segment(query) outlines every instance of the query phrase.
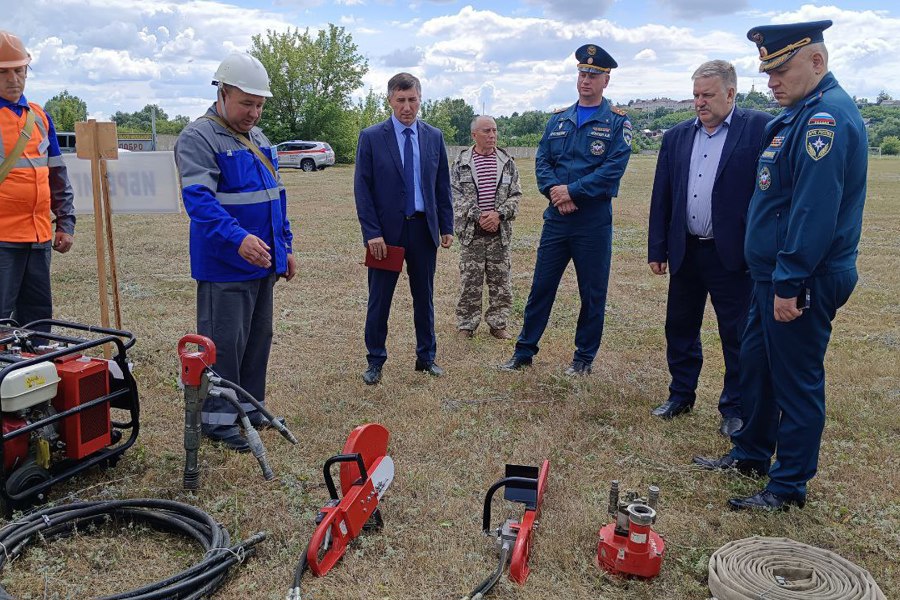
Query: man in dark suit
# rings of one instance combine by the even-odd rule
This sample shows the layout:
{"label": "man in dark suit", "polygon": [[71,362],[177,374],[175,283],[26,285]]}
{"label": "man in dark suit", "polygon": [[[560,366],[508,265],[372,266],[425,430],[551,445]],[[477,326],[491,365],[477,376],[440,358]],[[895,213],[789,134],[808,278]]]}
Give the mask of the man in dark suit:
{"label": "man in dark suit", "polygon": [[702,64],[692,76],[694,101],[697,117],[683,122],[665,133],[658,159],[649,216],[648,261],[653,274],[670,274],[665,329],[667,345],[667,359],[671,377],[668,400],[651,412],[658,417],[669,419],[691,411],[696,398],[696,388],[703,360],[700,332],[708,294],[716,313],[726,369],[719,405],[721,415],[720,432],[728,437],[742,427],[739,379],[740,339],[749,304],[751,284],[743,251],[747,208],[755,187],[755,162],[761,149],[764,127],[772,117],[765,113],[737,108],[734,104],[737,81],[734,67],[726,61],[714,60]]}
{"label": "man in dark suit", "polygon": [[[388,101],[394,114],[385,121],[363,130],[359,136],[354,183],[355,198],[364,241],[369,252],[377,261],[387,258],[388,246],[403,246],[413,303],[416,346],[415,370],[439,377],[444,372],[435,362],[436,342],[434,327],[433,286],[438,245],[449,249],[453,240],[453,213],[448,160],[441,131],[417,119],[421,98],[421,85],[417,78],[407,73],[399,73],[388,81]],[[368,367],[362,378],[367,385],[375,385],[381,380],[383,365],[387,358],[385,345],[390,307],[399,272],[370,268],[368,272],[369,295],[365,331]]]}

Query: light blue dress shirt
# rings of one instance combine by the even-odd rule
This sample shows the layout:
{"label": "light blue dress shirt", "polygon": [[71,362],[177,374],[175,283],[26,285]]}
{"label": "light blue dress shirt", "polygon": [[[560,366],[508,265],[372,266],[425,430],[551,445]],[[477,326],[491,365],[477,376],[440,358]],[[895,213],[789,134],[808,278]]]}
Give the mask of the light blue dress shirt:
{"label": "light blue dress shirt", "polygon": [[408,128],[413,132],[411,136],[413,151],[414,181],[415,197],[415,210],[418,212],[424,212],[424,202],[421,183],[421,171],[420,152],[417,127],[418,125],[418,120],[415,121],[412,126],[408,127],[402,123],[393,115],[390,115],[393,125],[402,163],[405,153],[404,149],[405,143],[405,139],[404,130]]}
{"label": "light blue dress shirt", "polygon": [[687,188],[686,217],[688,233],[704,238],[714,238],[712,222],[712,192],[719,163],[734,111],[733,107],[726,119],[710,134],[697,118],[694,123],[695,129],[689,173],[689,179]]}

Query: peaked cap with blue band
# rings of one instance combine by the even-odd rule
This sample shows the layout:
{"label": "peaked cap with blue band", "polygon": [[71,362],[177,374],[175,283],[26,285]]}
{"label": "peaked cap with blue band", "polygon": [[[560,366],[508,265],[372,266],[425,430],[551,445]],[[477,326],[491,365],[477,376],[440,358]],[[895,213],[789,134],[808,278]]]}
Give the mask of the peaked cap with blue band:
{"label": "peaked cap with blue band", "polygon": [[759,68],[759,72],[766,72],[781,66],[793,57],[803,46],[824,41],[823,31],[833,24],[831,20],[785,24],[759,26],[753,28],[747,33],[747,37],[756,44],[759,49],[761,63]]}
{"label": "peaked cap with blue band", "polygon": [[618,66],[616,61],[604,50],[599,45],[593,44],[585,44],[576,50],[575,55],[578,65],[579,72],[600,73],[609,73],[611,69]]}

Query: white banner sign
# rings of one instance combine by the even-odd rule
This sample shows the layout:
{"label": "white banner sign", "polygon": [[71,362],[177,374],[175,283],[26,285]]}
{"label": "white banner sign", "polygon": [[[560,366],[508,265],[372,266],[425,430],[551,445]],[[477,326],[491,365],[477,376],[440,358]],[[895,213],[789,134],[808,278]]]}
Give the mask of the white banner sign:
{"label": "white banner sign", "polygon": [[[113,214],[178,213],[183,211],[173,151],[152,152],[120,152],[117,160],[107,160],[109,184],[110,204]],[[90,171],[90,161],[76,158],[75,154],[65,154],[64,158],[71,183],[74,190],[76,214],[93,214],[93,195]]]}

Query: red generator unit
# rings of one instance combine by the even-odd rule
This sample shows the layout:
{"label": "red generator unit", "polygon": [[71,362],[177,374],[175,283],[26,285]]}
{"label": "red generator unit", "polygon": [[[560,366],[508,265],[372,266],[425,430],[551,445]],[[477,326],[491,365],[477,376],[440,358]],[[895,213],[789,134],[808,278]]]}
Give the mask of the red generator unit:
{"label": "red generator unit", "polygon": [[[54,360],[59,379],[57,395],[52,402],[54,409],[60,413],[109,394],[109,377],[107,361],[76,354],[61,357]],[[110,402],[103,402],[87,409],[64,418],[59,431],[62,441],[65,445],[66,458],[80,460],[110,445],[111,439]]]}

